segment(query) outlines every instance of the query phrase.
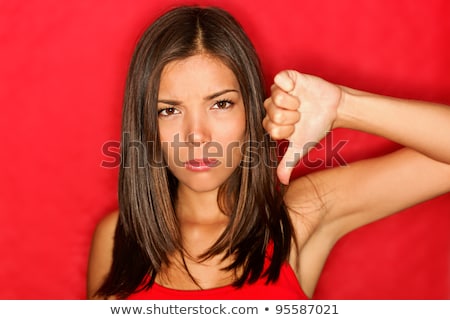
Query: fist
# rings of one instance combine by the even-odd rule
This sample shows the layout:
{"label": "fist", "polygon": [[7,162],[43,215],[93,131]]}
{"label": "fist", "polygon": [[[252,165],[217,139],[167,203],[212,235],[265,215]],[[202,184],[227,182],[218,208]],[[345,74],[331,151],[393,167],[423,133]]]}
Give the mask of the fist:
{"label": "fist", "polygon": [[263,126],[274,140],[288,139],[289,144],[283,157],[277,168],[277,175],[281,183],[287,185],[293,170],[302,157],[330,131],[337,116],[337,111],[342,99],[342,92],[341,88],[318,77],[299,73],[293,70],[286,70],[277,74],[274,79],[274,83],[271,88],[271,96],[264,101],[266,115],[263,121]]}

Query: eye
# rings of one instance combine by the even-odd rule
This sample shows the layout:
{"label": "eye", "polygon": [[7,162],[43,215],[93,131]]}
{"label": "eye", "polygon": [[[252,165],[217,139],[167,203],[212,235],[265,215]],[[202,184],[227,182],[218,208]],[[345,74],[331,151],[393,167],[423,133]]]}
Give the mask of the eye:
{"label": "eye", "polygon": [[217,101],[216,102],[212,108],[215,109],[227,109],[233,106],[234,104],[231,100],[225,99]]}
{"label": "eye", "polygon": [[158,110],[158,115],[161,117],[167,117],[181,113],[180,112],[180,111],[173,107],[168,107],[166,108],[162,108]]}

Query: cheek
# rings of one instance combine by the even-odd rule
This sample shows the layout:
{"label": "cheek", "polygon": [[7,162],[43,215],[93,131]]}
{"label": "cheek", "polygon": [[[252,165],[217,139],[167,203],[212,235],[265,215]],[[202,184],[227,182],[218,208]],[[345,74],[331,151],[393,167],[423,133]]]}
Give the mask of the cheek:
{"label": "cheek", "polygon": [[245,128],[242,128],[241,130],[233,132],[232,134],[225,135],[221,137],[222,145],[225,154],[224,155],[227,160],[227,164],[234,167],[241,162],[243,155],[243,149],[246,144],[245,140],[246,134]]}
{"label": "cheek", "polygon": [[235,115],[231,118],[217,124],[219,126],[221,126],[221,136],[224,141],[241,141],[241,142],[245,139],[246,133],[246,121],[245,114],[243,110],[241,110],[238,115]]}
{"label": "cheek", "polygon": [[165,124],[159,126],[159,135],[162,149],[165,154],[171,152],[172,147],[176,141],[180,141],[179,137],[180,137],[179,129],[176,127],[169,125]]}
{"label": "cheek", "polygon": [[174,141],[173,140],[175,133],[172,129],[171,131],[171,127],[166,125],[162,125],[160,124],[158,129],[161,143],[166,143],[172,141]]}
{"label": "cheek", "polygon": [[173,147],[172,149],[174,139],[174,135],[172,132],[165,130],[160,130],[160,136],[161,150],[166,163],[170,166],[172,166],[171,163],[173,162],[174,152]]}

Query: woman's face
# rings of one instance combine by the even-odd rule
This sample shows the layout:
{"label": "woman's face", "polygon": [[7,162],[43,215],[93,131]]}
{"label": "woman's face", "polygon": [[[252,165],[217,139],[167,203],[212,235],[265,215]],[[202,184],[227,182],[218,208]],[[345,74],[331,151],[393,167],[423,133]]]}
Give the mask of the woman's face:
{"label": "woman's face", "polygon": [[197,192],[204,192],[217,190],[239,165],[242,157],[241,148],[245,135],[245,110],[238,82],[233,72],[217,58],[208,55],[200,54],[188,58],[171,62],[165,66],[162,72],[158,97],[158,121],[162,148],[170,170],[179,181],[179,188],[187,188]]}

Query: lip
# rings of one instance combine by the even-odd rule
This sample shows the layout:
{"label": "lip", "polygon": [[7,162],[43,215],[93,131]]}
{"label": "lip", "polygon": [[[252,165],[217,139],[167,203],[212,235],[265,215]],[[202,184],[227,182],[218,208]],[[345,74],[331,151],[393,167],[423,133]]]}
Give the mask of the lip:
{"label": "lip", "polygon": [[189,170],[199,172],[203,171],[207,171],[214,167],[216,167],[219,163],[220,162],[216,159],[212,158],[203,158],[199,159],[193,159],[185,162],[185,168]]}

